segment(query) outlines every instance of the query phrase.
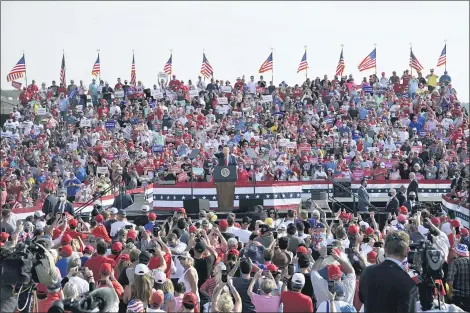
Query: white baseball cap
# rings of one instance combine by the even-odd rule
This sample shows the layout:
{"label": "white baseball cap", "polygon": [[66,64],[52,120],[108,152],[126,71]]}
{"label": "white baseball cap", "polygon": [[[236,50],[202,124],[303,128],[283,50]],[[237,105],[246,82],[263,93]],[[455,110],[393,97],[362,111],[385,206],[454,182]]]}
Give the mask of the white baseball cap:
{"label": "white baseball cap", "polygon": [[155,283],[162,284],[167,280],[166,274],[162,271],[157,269],[155,270],[153,270],[151,275]]}
{"label": "white baseball cap", "polygon": [[305,278],[303,274],[301,273],[295,273],[292,277],[291,281],[293,285],[294,284],[300,286],[304,286],[305,284]]}
{"label": "white baseball cap", "polygon": [[149,206],[148,205],[144,205],[141,207],[141,211],[144,212],[149,212],[150,210]]}
{"label": "white baseball cap", "polygon": [[118,209],[114,207],[113,207],[109,209],[110,213],[113,214],[117,214],[118,213]]}
{"label": "white baseball cap", "polygon": [[147,265],[141,263],[136,265],[134,273],[136,274],[134,275],[139,275],[141,276],[146,274],[150,271]]}

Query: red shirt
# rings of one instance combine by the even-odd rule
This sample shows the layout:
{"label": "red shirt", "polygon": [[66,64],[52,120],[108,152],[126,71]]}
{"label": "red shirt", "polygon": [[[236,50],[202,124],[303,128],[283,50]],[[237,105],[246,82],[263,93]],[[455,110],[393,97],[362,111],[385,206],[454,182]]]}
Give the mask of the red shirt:
{"label": "red shirt", "polygon": [[100,255],[96,255],[94,256],[93,256],[85,262],[84,267],[88,267],[93,273],[93,274],[95,281],[99,280],[101,276],[99,272],[100,267],[102,263],[107,263],[111,264],[111,267],[114,268],[116,267],[116,262],[104,256]]}
{"label": "red shirt", "polygon": [[[167,279],[170,279],[171,269],[171,265],[172,259],[171,254],[167,253],[163,256],[167,266],[165,272]],[[150,260],[148,266],[150,270],[156,269],[160,267],[161,266],[160,262],[160,258],[153,256]]]}
{"label": "red shirt", "polygon": [[49,308],[51,308],[52,304],[56,301],[61,299],[60,295],[59,293],[53,294],[48,293],[46,299],[42,299],[38,300],[38,312],[48,312]]}
{"label": "red shirt", "polygon": [[105,240],[105,242],[109,244],[112,240],[109,236],[107,231],[104,225],[101,224],[94,228],[91,232],[94,236],[99,237]]}
{"label": "red shirt", "polygon": [[169,82],[169,86],[173,91],[177,91],[180,87],[181,84],[179,80],[174,79]]}
{"label": "red shirt", "polygon": [[248,182],[249,178],[248,172],[244,169],[243,169],[240,171],[239,169],[238,174],[238,181],[243,182]]}
{"label": "red shirt", "polygon": [[313,304],[311,298],[303,294],[298,292],[288,291],[282,291],[281,296],[281,303],[283,303],[283,313],[292,312],[313,312]]}

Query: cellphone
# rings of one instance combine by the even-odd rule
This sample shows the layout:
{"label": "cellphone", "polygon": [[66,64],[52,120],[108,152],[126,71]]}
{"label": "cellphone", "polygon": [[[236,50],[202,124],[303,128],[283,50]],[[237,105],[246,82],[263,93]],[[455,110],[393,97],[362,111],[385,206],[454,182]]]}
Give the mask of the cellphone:
{"label": "cellphone", "polygon": [[149,249],[147,251],[152,254],[154,254],[156,250],[153,248]]}
{"label": "cellphone", "polygon": [[227,270],[222,270],[221,281],[225,283],[227,283],[227,278],[228,280],[227,274]]}
{"label": "cellphone", "polygon": [[334,289],[335,282],[331,280],[329,280],[328,283],[328,291],[331,293],[333,293]]}
{"label": "cellphone", "polygon": [[331,245],[327,245],[327,254],[328,256],[331,255],[333,246]]}
{"label": "cellphone", "polygon": [[380,248],[383,247],[383,242],[378,241],[374,243],[374,247],[376,248]]}
{"label": "cellphone", "polygon": [[369,243],[370,242],[370,238],[368,237],[364,237],[363,239],[363,243]]}
{"label": "cellphone", "polygon": [[86,268],[84,267],[80,267],[79,270],[80,272],[84,272]]}
{"label": "cellphone", "polygon": [[276,239],[278,238],[278,232],[276,231],[271,232],[273,233],[273,238]]}
{"label": "cellphone", "polygon": [[461,234],[460,233],[460,228],[459,227],[455,227],[456,236],[457,235]]}
{"label": "cellphone", "polygon": [[334,219],[333,223],[339,224],[340,222],[340,220],[338,219]]}
{"label": "cellphone", "polygon": [[295,267],[294,264],[288,264],[288,270],[287,268],[288,274],[289,275],[291,276],[294,275],[295,271]]}
{"label": "cellphone", "polygon": [[129,230],[132,229],[132,225],[125,225],[125,229]]}

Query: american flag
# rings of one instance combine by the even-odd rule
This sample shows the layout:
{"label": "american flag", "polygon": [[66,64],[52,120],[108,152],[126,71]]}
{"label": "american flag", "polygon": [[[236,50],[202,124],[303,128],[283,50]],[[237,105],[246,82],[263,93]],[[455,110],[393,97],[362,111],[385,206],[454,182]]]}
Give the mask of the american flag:
{"label": "american flag", "polygon": [[446,45],[445,45],[438,60],[437,68],[438,67],[444,65],[446,65]]}
{"label": "american flag", "polygon": [[21,78],[23,78],[26,72],[25,58],[24,53],[22,57],[23,58],[21,58],[7,76],[7,82],[8,82]]}
{"label": "american flag", "polygon": [[412,50],[410,50],[410,67],[414,69],[418,72],[420,72],[422,71],[424,67],[420,64],[418,60],[414,54]]}
{"label": "american flag", "polygon": [[65,55],[63,54],[62,62],[61,64],[60,79],[60,83],[64,85],[62,86],[66,86],[66,74],[65,59]]}
{"label": "american flag", "polygon": [[12,87],[13,87],[18,90],[21,90],[22,83],[14,81],[12,81]]}
{"label": "american flag", "polygon": [[170,57],[164,66],[163,71],[167,74],[171,76],[172,72],[172,55],[170,55]]}
{"label": "american flag", "polygon": [[98,55],[93,67],[92,72],[92,76],[98,77],[100,74],[100,57],[98,52]]}
{"label": "american flag", "polygon": [[259,70],[259,73],[263,73],[269,71],[273,69],[273,56],[272,51],[271,53],[264,63],[262,65]]}
{"label": "american flag", "polygon": [[343,48],[341,51],[340,57],[336,70],[336,76],[342,76],[343,72],[344,72],[345,66],[343,54]]}
{"label": "american flag", "polygon": [[137,85],[136,84],[136,77],[135,62],[134,53],[133,55],[132,65],[131,74],[130,85],[133,86]]}
{"label": "american flag", "polygon": [[374,50],[359,64],[358,68],[360,72],[376,67],[376,48],[374,48]]}
{"label": "american flag", "polygon": [[302,71],[307,69],[308,67],[307,56],[306,51],[305,51],[298,68],[297,74],[298,73]]}
{"label": "american flag", "polygon": [[201,71],[200,72],[205,78],[209,78],[209,77],[213,76],[213,69],[206,57],[204,52],[203,55],[203,59],[201,67]]}
{"label": "american flag", "polygon": [[133,299],[129,301],[127,305],[127,311],[134,312],[145,312],[145,309],[143,304],[142,301],[141,301],[137,299]]}
{"label": "american flag", "polygon": [[181,173],[177,175],[177,178],[178,182],[183,182],[187,180],[189,176],[188,175],[187,173],[183,171],[182,173],[181,171]]}

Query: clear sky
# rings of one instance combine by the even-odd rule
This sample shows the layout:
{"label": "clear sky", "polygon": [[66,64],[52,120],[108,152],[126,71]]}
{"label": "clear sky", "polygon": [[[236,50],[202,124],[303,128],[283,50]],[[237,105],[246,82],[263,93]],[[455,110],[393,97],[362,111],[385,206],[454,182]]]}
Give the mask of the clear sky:
{"label": "clear sky", "polygon": [[[447,56],[449,73],[462,101],[469,101],[469,1],[453,2],[298,2],[150,2],[124,1],[120,2],[1,2],[1,88],[12,89],[5,77],[25,51],[28,81],[45,82],[48,86],[54,78],[58,83],[62,54],[65,49],[67,80],[83,80],[88,84],[91,80],[91,70],[100,48],[102,77],[113,85],[117,78],[130,79],[132,50],[135,50],[137,78],[149,87],[157,81],[157,74],[162,70],[173,48],[173,70],[179,79],[196,81],[201,65],[203,48],[215,72],[215,78],[234,81],[237,76],[254,75],[258,78],[258,69],[274,47],[274,81],[277,85],[283,80],[289,84],[302,83],[306,73],[296,74],[306,44],[308,48],[309,78],[334,74],[343,43],[346,72],[353,74],[358,82],[375,71],[358,72],[357,65],[377,46],[377,73],[386,72],[388,77],[394,69],[399,75],[408,68],[410,43],[426,74],[435,67],[444,44],[444,40],[448,40]],[[436,68],[437,75],[443,74],[444,67]],[[265,78],[269,80],[272,73],[265,73]]]}

